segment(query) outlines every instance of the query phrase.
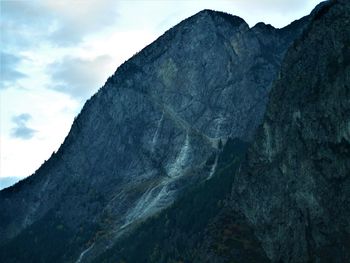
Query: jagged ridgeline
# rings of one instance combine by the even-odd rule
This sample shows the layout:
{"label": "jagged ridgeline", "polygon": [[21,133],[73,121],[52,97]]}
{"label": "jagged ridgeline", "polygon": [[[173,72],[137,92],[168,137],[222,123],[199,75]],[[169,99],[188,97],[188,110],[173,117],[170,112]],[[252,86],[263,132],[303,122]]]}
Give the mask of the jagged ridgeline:
{"label": "jagged ridgeline", "polygon": [[350,1],[328,1],[317,10],[309,27],[289,50],[281,67],[281,72],[272,89],[264,121],[248,154],[247,166],[235,177],[231,204],[238,211],[242,212],[253,226],[255,232],[272,262],[350,262],[350,47]]}
{"label": "jagged ridgeline", "polygon": [[[349,124],[350,100],[350,3],[345,1],[333,1],[321,5],[313,12],[310,24],[299,39],[290,48],[281,67],[281,73],[274,83],[264,120],[258,131],[245,159],[244,157],[248,144],[237,140],[229,140],[220,154],[216,172],[211,179],[190,189],[169,208],[142,224],[137,229],[117,242],[93,262],[315,262],[350,262],[350,128]],[[231,194],[230,201],[226,196]]]}
{"label": "jagged ridgeline", "polygon": [[[248,152],[245,160],[244,155],[247,144],[241,144],[237,141],[229,141],[220,155],[216,174],[212,178],[187,192],[175,204],[158,215],[142,224],[138,229],[119,241],[94,262],[260,262],[350,262],[350,128],[349,124],[350,100],[350,4],[345,1],[323,3],[314,11],[310,24],[299,39],[290,48],[281,67],[281,72],[272,89],[266,115]],[[231,193],[231,198],[227,202],[226,195]]]}
{"label": "jagged ridgeline", "polygon": [[[232,184],[248,143],[253,139],[257,128],[262,121],[272,84],[278,74],[286,52],[293,42],[301,36],[307,37],[307,33],[302,33],[316,17],[308,16],[282,29],[260,23],[251,28],[240,18],[219,12],[204,10],[177,25],[117,69],[116,73],[108,79],[106,83],[84,106],[59,150],[29,178],[0,192],[0,262],[113,262],[117,260],[131,262],[226,262],[230,259],[242,262],[264,262],[274,258],[259,235],[255,235],[256,226],[245,210],[235,209],[228,205]],[[318,19],[323,19],[322,8]]]}

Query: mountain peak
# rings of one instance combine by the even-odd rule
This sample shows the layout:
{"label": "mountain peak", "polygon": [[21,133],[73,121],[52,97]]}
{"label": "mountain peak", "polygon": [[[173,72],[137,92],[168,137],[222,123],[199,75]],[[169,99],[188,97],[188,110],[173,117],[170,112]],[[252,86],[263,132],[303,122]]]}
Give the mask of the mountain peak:
{"label": "mountain peak", "polygon": [[239,17],[225,12],[208,9],[205,9],[200,11],[188,19],[189,20],[197,19],[203,17],[209,17],[215,22],[217,22],[222,23],[223,21],[228,22],[233,26],[240,26],[242,23],[247,24],[244,19],[243,19]]}
{"label": "mountain peak", "polygon": [[[271,84],[275,77],[285,53],[292,40],[266,30],[252,31],[242,18],[224,13],[206,9],[176,25],[121,66],[98,93],[90,99],[74,122],[69,134],[57,153],[53,155],[37,173],[7,191],[6,198],[0,198],[0,207],[3,212],[0,216],[0,243],[9,241],[17,248],[16,235],[20,239],[31,230],[48,238],[47,233],[39,228],[53,221],[52,230],[69,229],[69,234],[57,240],[61,244],[70,244],[78,235],[82,241],[75,244],[75,252],[59,252],[62,261],[73,261],[85,262],[105,250],[111,243],[140,222],[170,206],[186,189],[213,176],[217,168],[218,158],[222,143],[233,137],[246,142],[251,139],[263,116]],[[103,233],[112,236],[112,240],[107,241],[97,233]],[[46,256],[45,262],[52,262],[51,250]],[[81,226],[92,231],[86,233]],[[23,256],[16,249],[16,255]],[[299,36],[296,29],[294,37]]]}

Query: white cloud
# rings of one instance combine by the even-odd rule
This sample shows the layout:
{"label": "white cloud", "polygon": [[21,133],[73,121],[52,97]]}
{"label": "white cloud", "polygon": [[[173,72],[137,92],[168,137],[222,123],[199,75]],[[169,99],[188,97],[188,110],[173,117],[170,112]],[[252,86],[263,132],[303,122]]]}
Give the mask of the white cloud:
{"label": "white cloud", "polygon": [[102,86],[106,78],[101,72],[107,72],[112,61],[111,57],[105,55],[96,57],[92,60],[88,60],[70,56],[64,57],[61,61],[50,64],[48,68],[53,84],[51,88],[61,92],[66,93],[76,99],[86,99],[92,95],[96,90],[97,88]]}
{"label": "white cloud", "polygon": [[[46,89],[38,90],[37,89],[10,89],[2,90],[0,94],[0,118],[1,122],[0,143],[0,177],[4,177],[13,176],[22,178],[31,174],[60,146],[68,132],[75,116],[80,111],[80,104],[70,98],[66,95]],[[24,141],[12,136],[15,126],[14,127],[13,116],[21,115],[24,111],[33,118],[23,116],[15,120],[20,124],[24,122],[31,129],[36,130],[35,135]]]}
{"label": "white cloud", "polygon": [[82,41],[85,36],[97,32],[102,29],[103,30],[115,24],[118,17],[117,7],[114,0],[101,0],[55,1],[51,0],[44,2],[44,6],[53,14],[55,25],[55,29],[49,39],[56,44],[75,44],[78,42]]}
{"label": "white cloud", "polygon": [[5,42],[17,46],[33,46],[39,41],[48,41],[55,45],[73,45],[83,41],[85,36],[114,25],[118,16],[116,2],[112,0],[79,0],[71,1],[65,0],[61,1],[51,0],[32,0],[28,1],[18,0],[3,0],[1,3],[1,12],[2,18],[1,25],[1,29]]}

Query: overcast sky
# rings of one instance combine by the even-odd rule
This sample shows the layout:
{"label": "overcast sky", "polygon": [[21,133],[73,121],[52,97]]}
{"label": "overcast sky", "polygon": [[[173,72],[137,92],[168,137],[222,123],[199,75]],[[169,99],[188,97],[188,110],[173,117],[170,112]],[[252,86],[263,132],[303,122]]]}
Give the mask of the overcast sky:
{"label": "overcast sky", "polygon": [[67,134],[74,118],[83,106],[85,100],[97,91],[120,64],[154,40],[165,31],[182,20],[206,8],[223,11],[242,17],[251,27],[261,21],[271,24],[276,27],[282,27],[307,14],[321,1],[317,0],[243,0],[181,1],[145,0],[141,1],[131,0],[126,1],[110,0],[9,0],[0,0],[1,6],[1,71],[0,96],[0,181],[10,177],[22,178],[30,175],[58,148]]}

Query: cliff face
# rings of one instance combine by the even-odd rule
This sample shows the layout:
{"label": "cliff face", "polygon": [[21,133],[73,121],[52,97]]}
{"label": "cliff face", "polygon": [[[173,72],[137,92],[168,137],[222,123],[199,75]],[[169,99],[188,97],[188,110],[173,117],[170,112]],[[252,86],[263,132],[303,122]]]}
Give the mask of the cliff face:
{"label": "cliff face", "polygon": [[[263,115],[271,84],[276,75],[287,48],[304,27],[304,20],[282,30],[261,24],[251,28],[240,18],[217,12],[205,10],[177,25],[120,67],[99,92],[88,101],[74,123],[69,134],[61,147],[34,175],[10,188],[0,191],[0,244],[6,244],[7,252],[21,244],[26,247],[24,240],[31,240],[32,235],[43,245],[27,251],[2,253],[2,257],[8,260],[10,254],[14,262],[22,260],[17,257],[38,255],[46,260],[69,261],[76,259],[82,261],[107,247],[137,222],[141,221],[172,203],[184,188],[210,177],[215,172],[220,141],[224,142],[229,137],[250,140]],[[58,241],[50,248],[44,250],[47,241],[54,242],[50,235],[55,233]]]}
{"label": "cliff face", "polygon": [[[273,85],[264,119],[244,159],[247,144],[227,142],[219,156],[218,169],[211,179],[194,187],[168,209],[143,224],[131,234],[117,242],[93,262],[195,262],[212,262],[216,263],[233,262],[276,262],[280,263],[333,262],[341,263],[350,261],[350,80],[350,5],[344,1],[335,1],[319,5],[311,16],[311,22],[302,35],[289,49],[283,62],[280,73]],[[224,198],[232,190],[229,202]]]}
{"label": "cliff face", "polygon": [[348,1],[333,1],[323,6],[316,13],[310,25],[299,40],[294,43],[287,53],[280,73],[271,92],[266,115],[248,155],[247,164],[235,178],[231,203],[235,209],[242,212],[253,226],[269,258],[274,262],[350,262],[350,98],[350,6]]}
{"label": "cliff face", "polygon": [[92,261],[97,263],[104,262],[145,262],[149,263],[170,262],[182,262],[201,263],[205,262],[216,263],[236,262],[245,263],[259,263],[270,262],[255,235],[252,227],[242,215],[230,209],[226,204],[231,192],[233,179],[245,154],[248,143],[235,139],[229,139],[220,154],[218,159],[217,170],[211,178],[190,188],[169,207],[165,209],[155,216],[144,222],[132,232],[119,239],[104,253]]}

